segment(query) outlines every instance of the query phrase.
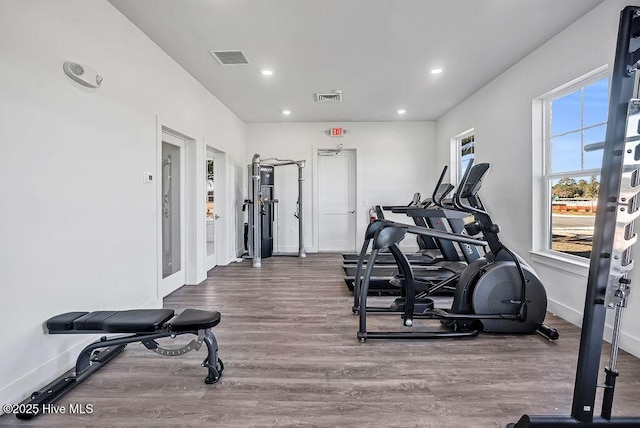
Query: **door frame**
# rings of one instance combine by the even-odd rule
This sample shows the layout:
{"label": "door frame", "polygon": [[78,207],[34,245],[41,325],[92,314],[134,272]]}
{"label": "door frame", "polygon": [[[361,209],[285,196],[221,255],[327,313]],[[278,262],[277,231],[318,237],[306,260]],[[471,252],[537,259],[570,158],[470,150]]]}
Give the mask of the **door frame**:
{"label": "door frame", "polygon": [[[222,253],[226,247],[226,237],[222,232],[227,229],[226,224],[226,220],[228,212],[226,208],[228,203],[227,198],[226,186],[227,180],[227,160],[226,153],[209,144],[204,144],[204,156],[205,164],[208,157],[208,150],[215,152],[214,165],[214,174],[215,178],[214,189],[214,195],[216,207],[215,214],[220,215],[216,221],[214,218],[214,255],[209,256],[207,252],[206,227],[206,214],[204,218],[205,237],[204,242],[204,268],[205,272],[210,270],[226,259]],[[203,204],[206,208],[206,196]],[[205,182],[206,180],[206,169],[205,171]]]}
{"label": "door frame", "polygon": [[[312,145],[312,155],[313,181],[312,185],[313,199],[312,213],[313,243],[311,250],[315,252],[319,252],[319,221],[320,217],[319,206],[319,172],[318,163],[319,151],[324,150],[336,150],[336,145],[332,146],[324,145]],[[358,187],[360,169],[358,162],[358,154],[357,147],[345,146],[340,148],[343,151],[348,151],[353,152],[355,164],[354,185],[355,189],[354,200],[355,219],[354,236],[354,246],[353,251],[358,251],[358,231],[361,227],[360,218]]]}
{"label": "door frame", "polygon": [[[157,117],[156,132],[156,195],[156,224],[157,232],[156,236],[157,242],[157,297],[162,299],[183,285],[199,283],[197,264],[198,257],[197,242],[197,212],[196,207],[201,206],[197,202],[198,189],[197,182],[198,172],[203,170],[197,168],[197,140]],[[181,164],[184,168],[181,198],[182,211],[181,220],[181,269],[184,273],[184,284],[178,284],[177,282],[165,281],[162,276],[162,154],[163,132],[174,136],[185,141],[183,156],[184,160]]]}

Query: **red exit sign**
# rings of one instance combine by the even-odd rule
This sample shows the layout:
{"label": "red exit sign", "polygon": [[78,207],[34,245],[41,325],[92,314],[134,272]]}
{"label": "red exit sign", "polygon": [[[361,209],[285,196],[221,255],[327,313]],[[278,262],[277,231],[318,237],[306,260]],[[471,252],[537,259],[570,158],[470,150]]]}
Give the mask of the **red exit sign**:
{"label": "red exit sign", "polygon": [[344,133],[343,128],[331,128],[330,131],[330,136],[335,137],[342,137]]}

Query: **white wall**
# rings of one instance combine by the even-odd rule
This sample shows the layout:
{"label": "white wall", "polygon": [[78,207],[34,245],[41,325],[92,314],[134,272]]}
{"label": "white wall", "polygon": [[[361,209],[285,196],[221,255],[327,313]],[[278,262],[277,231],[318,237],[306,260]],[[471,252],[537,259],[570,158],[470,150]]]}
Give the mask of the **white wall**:
{"label": "white wall", "polygon": [[[6,321],[1,328],[0,402],[15,402],[70,367],[83,337],[44,336],[40,323],[49,317],[63,311],[131,308],[160,305],[157,287],[157,186],[142,184],[142,172],[154,172],[157,179],[157,120],[195,139],[203,169],[205,142],[226,153],[228,188],[222,199],[228,203],[221,217],[228,222],[223,235],[223,264],[237,254],[242,241],[232,225],[242,226],[238,208],[246,189],[246,167],[253,154],[307,160],[305,188],[306,213],[314,211],[312,194],[313,164],[311,160],[318,148],[333,148],[338,143],[357,150],[357,233],[361,237],[368,221],[368,204],[405,204],[416,190],[428,196],[443,164],[448,163],[449,138],[473,126],[476,131],[477,159],[492,162],[493,168],[483,188],[484,200],[503,228],[503,239],[525,257],[531,248],[531,192],[533,175],[531,167],[531,103],[532,99],[612,60],[619,12],[628,2],[609,0],[438,120],[437,127],[431,122],[361,123],[299,123],[251,124],[246,126],[105,0],[2,0],[0,7],[0,117],[0,174],[4,199],[0,229],[0,255],[3,261],[1,310]],[[552,310],[578,323],[583,306],[586,278],[536,264],[547,286]],[[68,59],[91,65],[106,77],[101,89],[91,91],[71,82],[62,72],[62,63]],[[632,295],[624,324],[623,347],[640,356],[640,299]],[[290,213],[296,198],[283,193],[281,211],[285,214],[281,231],[298,225]],[[308,250],[318,249],[313,237],[312,215],[306,217],[305,232]],[[341,139],[332,139],[324,133],[332,126],[342,126],[351,132]],[[291,183],[286,192],[295,191],[295,167],[277,179]],[[295,237],[287,233],[280,242],[287,247]],[[196,226],[203,229],[197,234],[204,240],[204,220]],[[636,270],[633,283],[638,284],[640,275]],[[204,198],[204,178],[199,185]]]}
{"label": "white wall", "polygon": [[[105,0],[20,1],[3,0],[0,4],[0,140],[4,152],[0,158],[0,179],[3,197],[0,243],[2,297],[0,301],[4,321],[1,328],[0,403],[16,402],[72,366],[79,345],[87,340],[82,336],[44,336],[41,323],[51,316],[65,311],[135,308],[162,304],[157,289],[157,186],[143,183],[143,171],[153,172],[157,179],[157,116],[162,123],[196,139],[202,181],[198,183],[203,209],[197,227],[204,252],[204,155],[206,142],[227,153],[231,170],[244,162],[244,124]],[[101,89],[91,90],[74,83],[64,75],[61,64],[68,59],[92,66],[105,77]],[[224,254],[235,254],[235,233],[227,230]],[[237,207],[227,207],[223,216],[231,220]],[[243,197],[238,191],[225,198],[231,203]]]}
{"label": "white wall", "polygon": [[[357,245],[359,250],[366,226],[369,222],[368,211],[370,205],[406,205],[411,199],[414,192],[421,192],[424,197],[429,197],[439,176],[441,165],[435,162],[433,150],[435,134],[433,122],[353,122],[349,123],[254,123],[246,125],[246,164],[254,153],[259,153],[262,158],[272,157],[308,160],[304,172],[305,180],[303,190],[305,247],[310,251],[317,251],[318,246],[313,234],[313,218],[317,215],[312,193],[314,174],[312,161],[319,148],[336,148],[336,144],[343,144],[343,149],[357,149],[357,203],[356,207],[357,225]],[[280,223],[278,239],[281,247],[292,251],[297,249],[297,235],[289,233],[292,227],[297,231],[297,220],[293,216],[297,194],[297,171],[295,167],[281,167],[276,174],[277,186],[275,191],[280,202]],[[331,137],[325,133],[332,127],[342,127],[349,131],[344,137]],[[393,218],[407,222],[406,215]]]}
{"label": "white wall", "polygon": [[[469,128],[475,128],[476,160],[491,163],[492,167],[490,174],[484,182],[482,192],[483,199],[496,222],[501,224],[503,240],[531,262],[529,252],[532,248],[532,185],[541,175],[532,169],[532,153],[539,153],[540,146],[532,147],[532,100],[607,63],[612,64],[616,43],[619,13],[630,1],[611,0],[603,3],[466,100],[437,120],[437,158],[440,163],[448,161],[450,138]],[[585,276],[534,262],[533,265],[544,281],[550,301],[549,309],[575,324],[581,322],[586,284]],[[640,357],[640,293],[637,289],[632,295],[623,326],[622,347]],[[640,284],[640,273],[636,268],[633,283]]]}

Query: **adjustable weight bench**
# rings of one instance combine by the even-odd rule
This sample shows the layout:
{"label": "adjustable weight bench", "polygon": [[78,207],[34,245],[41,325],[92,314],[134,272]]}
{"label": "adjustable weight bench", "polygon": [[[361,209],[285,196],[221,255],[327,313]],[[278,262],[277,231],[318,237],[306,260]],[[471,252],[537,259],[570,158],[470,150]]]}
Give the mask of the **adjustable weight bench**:
{"label": "adjustable weight bench", "polygon": [[[216,339],[210,329],[218,324],[221,316],[219,312],[194,309],[186,309],[177,316],[172,309],[139,309],[121,311],[70,312],[58,315],[47,320],[46,325],[49,334],[118,334],[118,336],[103,337],[84,348],[78,357],[74,368],[22,402],[20,408],[25,411],[15,415],[20,419],[31,419],[42,413],[43,405],[52,405],[68,392],[113,359],[130,343],[141,342],[146,348],[164,356],[180,356],[192,350],[198,350],[204,341],[209,352],[201,365],[209,370],[204,383],[211,384],[218,382],[225,366],[218,357],[218,348]],[[156,339],[168,337],[173,338],[184,333],[198,336],[180,348],[170,349],[161,347]]]}

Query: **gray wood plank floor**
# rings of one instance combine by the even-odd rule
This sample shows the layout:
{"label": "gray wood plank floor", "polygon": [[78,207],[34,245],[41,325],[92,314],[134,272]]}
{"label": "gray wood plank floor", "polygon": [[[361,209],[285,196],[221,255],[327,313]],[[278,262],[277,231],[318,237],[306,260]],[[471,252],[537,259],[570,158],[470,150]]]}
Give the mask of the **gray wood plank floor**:
{"label": "gray wood plank floor", "polygon": [[[263,260],[262,269],[253,269],[249,261],[213,269],[205,283],[181,288],[165,300],[165,306],[179,311],[188,307],[220,310],[223,322],[214,329],[226,370],[218,385],[204,385],[205,370],[199,366],[205,355],[202,350],[179,357],[165,358],[145,350],[141,345],[130,345],[118,358],[63,398],[58,404],[82,403],[94,405],[92,415],[47,415],[27,423],[6,415],[0,418],[0,426],[90,427],[195,426],[242,427],[297,426],[340,427],[500,427],[517,420],[521,414],[570,414],[580,330],[549,313],[547,323],[560,331],[560,340],[554,344],[536,335],[518,336],[484,335],[468,340],[412,341],[370,341],[362,344],[356,340],[357,317],[351,314],[351,297],[342,280],[341,257],[335,254],[310,254],[307,259],[281,256]],[[620,373],[614,408],[615,415],[640,415],[640,360],[622,352],[619,363]],[[380,315],[371,318],[371,328],[402,329],[398,316]],[[609,359],[605,345],[603,363]]]}

